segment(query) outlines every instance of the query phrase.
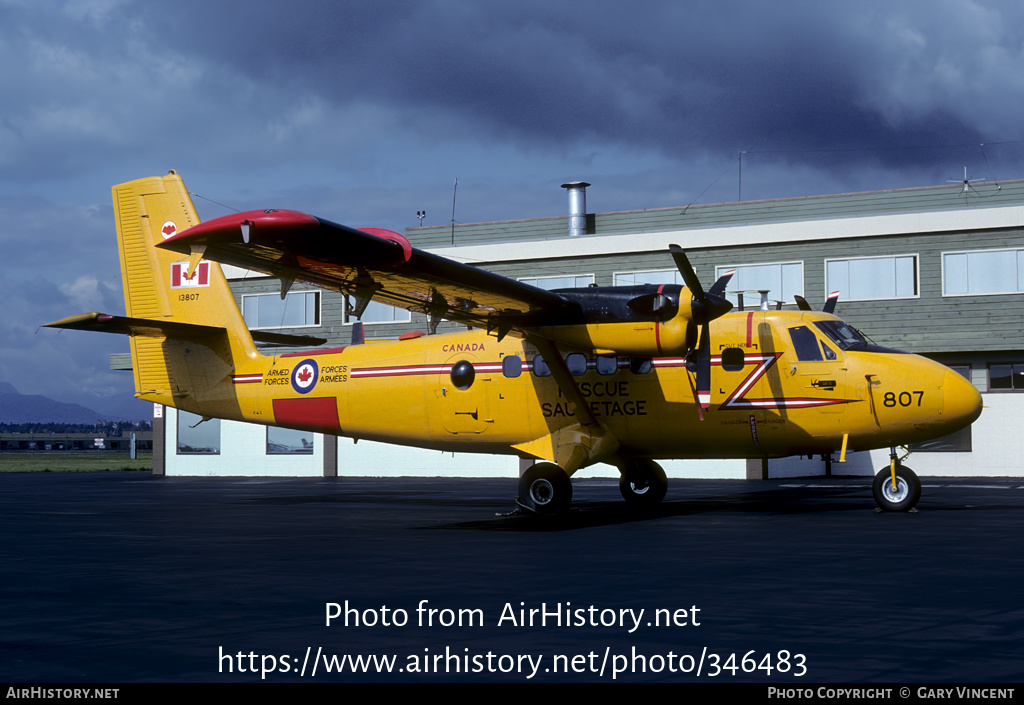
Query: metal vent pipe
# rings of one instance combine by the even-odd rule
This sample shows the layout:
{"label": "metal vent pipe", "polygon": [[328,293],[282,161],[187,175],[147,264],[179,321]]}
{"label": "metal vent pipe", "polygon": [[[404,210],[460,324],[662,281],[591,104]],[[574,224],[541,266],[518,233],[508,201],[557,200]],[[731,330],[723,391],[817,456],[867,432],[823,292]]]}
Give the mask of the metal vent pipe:
{"label": "metal vent pipe", "polygon": [[568,190],[569,198],[569,214],[568,233],[571,238],[586,235],[586,188],[592,184],[581,181],[576,181],[563,184],[560,186]]}

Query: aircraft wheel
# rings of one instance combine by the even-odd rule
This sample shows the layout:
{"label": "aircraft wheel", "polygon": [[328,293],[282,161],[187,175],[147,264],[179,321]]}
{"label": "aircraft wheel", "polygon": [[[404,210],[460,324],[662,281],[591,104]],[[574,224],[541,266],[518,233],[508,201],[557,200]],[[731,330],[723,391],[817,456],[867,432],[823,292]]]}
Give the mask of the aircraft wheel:
{"label": "aircraft wheel", "polygon": [[915,507],[920,498],[921,492],[921,484],[917,475],[908,467],[901,465],[896,466],[896,489],[893,488],[892,473],[888,466],[881,469],[876,475],[873,482],[873,492],[876,503],[882,511],[891,512],[907,512]]}
{"label": "aircraft wheel", "polygon": [[621,474],[619,484],[620,492],[627,503],[633,506],[644,507],[654,506],[663,500],[667,492],[668,483],[666,475],[663,469],[658,463],[648,460],[634,460],[620,468]]}
{"label": "aircraft wheel", "polygon": [[530,467],[520,479],[518,503],[525,508],[537,514],[552,515],[564,512],[569,508],[572,497],[572,482],[562,469],[553,463],[537,463]]}

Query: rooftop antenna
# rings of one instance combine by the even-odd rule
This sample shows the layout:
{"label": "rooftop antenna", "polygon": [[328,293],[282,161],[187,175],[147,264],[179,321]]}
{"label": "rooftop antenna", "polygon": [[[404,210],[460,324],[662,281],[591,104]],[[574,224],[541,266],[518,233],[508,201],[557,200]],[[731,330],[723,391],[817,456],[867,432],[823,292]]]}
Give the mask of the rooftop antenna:
{"label": "rooftop antenna", "polygon": [[738,193],[737,202],[742,202],[742,157],[747,151],[740,150],[738,154]]}
{"label": "rooftop antenna", "polygon": [[964,177],[962,181],[954,180],[947,180],[948,183],[963,183],[963,189],[962,193],[966,196],[970,189],[972,183],[982,182],[986,180],[977,178],[973,179],[968,179],[966,164],[964,167]]}
{"label": "rooftop antenna", "polygon": [[454,181],[453,194],[452,216],[451,219],[451,244],[454,245],[455,225],[455,203],[457,191],[457,176]]}
{"label": "rooftop antenna", "polygon": [[419,211],[419,209],[416,213],[416,215],[419,220],[419,227],[422,227],[423,221],[424,220],[426,215],[426,211],[425,210]]}

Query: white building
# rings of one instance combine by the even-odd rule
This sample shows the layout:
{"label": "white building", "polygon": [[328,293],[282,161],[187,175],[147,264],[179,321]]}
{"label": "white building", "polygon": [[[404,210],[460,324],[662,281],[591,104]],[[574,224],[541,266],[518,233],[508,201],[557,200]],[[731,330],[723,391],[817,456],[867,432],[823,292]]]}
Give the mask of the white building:
{"label": "white building", "polygon": [[[770,290],[769,298],[794,308],[794,294],[820,305],[830,290],[842,292],[837,314],[882,345],[930,356],[964,373],[982,393],[986,410],[972,428],[916,452],[907,463],[921,475],[1023,475],[1021,422],[1024,409],[1024,181],[978,185],[965,192],[961,185],[816,197],[473,224],[451,226],[410,228],[405,235],[417,247],[547,288],[671,281],[678,276],[667,250],[669,243],[680,243],[703,280],[714,280],[722,269],[738,267],[731,289]],[[514,456],[463,456],[224,421],[209,421],[192,428],[198,418],[167,408],[154,424],[155,472],[171,475],[335,475],[518,476],[522,463]],[[341,294],[297,286],[282,303],[276,279],[227,272],[250,329],[274,326],[282,332],[327,337],[327,346],[348,344],[352,334]],[[825,462],[798,458],[766,461],[671,461],[663,463],[669,477],[775,477],[824,474]],[[373,304],[364,315],[366,339],[394,338],[406,332],[427,329],[424,316]],[[871,475],[888,461],[888,450],[852,455],[833,473]],[[599,465],[576,475],[618,477],[616,469]],[[748,294],[744,303],[757,305],[756,294]],[[583,232],[570,237],[571,221]]]}

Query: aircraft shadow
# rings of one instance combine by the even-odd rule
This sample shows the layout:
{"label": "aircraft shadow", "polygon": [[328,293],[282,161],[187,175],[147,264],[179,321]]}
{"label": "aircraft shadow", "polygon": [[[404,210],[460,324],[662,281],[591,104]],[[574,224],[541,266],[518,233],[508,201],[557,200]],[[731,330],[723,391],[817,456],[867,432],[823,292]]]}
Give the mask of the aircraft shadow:
{"label": "aircraft shadow", "polygon": [[535,532],[567,531],[613,525],[652,521],[676,517],[723,514],[760,514],[793,515],[859,511],[869,513],[875,509],[869,492],[862,489],[837,489],[825,492],[817,488],[795,488],[755,492],[743,492],[677,500],[669,499],[650,509],[639,509],[628,506],[622,500],[596,501],[575,501],[567,514],[556,517],[543,517],[520,512],[491,519],[435,525],[421,528],[456,530]]}

